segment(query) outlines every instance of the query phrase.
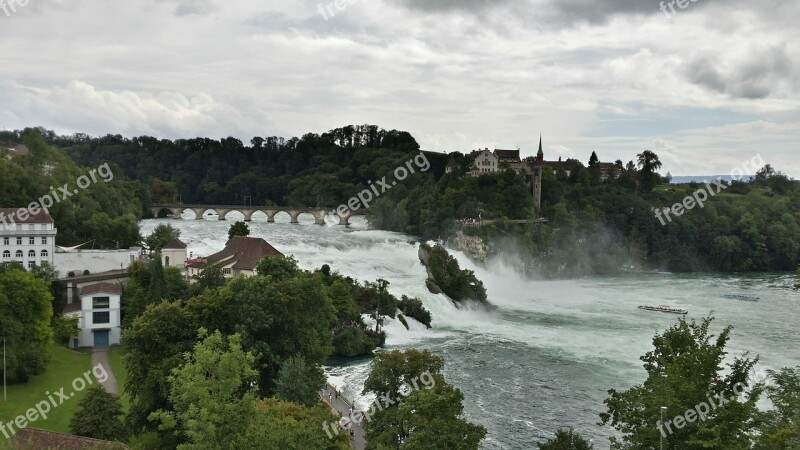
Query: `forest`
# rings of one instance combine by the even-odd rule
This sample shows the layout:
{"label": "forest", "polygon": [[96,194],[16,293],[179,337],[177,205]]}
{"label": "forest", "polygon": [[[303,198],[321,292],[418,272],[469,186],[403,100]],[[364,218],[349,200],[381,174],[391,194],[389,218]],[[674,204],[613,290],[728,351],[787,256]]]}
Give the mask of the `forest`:
{"label": "forest", "polygon": [[[695,184],[673,185],[658,172],[662,165],[655,153],[644,150],[625,165],[617,160],[622,176],[605,180],[600,175],[597,153],[591,152],[587,165],[575,160],[572,173],[544,171],[541,212],[534,211],[529,175],[507,170],[478,177],[464,176],[471,163],[468,154],[425,152],[432,169],[411,175],[374,202],[367,213],[375,228],[406,233],[425,239],[447,238],[459,230],[482,238],[498,253],[511,253],[526,270],[549,278],[618,272],[623,265],[637,270],[738,272],[743,271],[795,271],[800,261],[800,189],[798,183],[767,164],[756,176],[727,184],[727,188],[704,205],[662,226],[654,214],[655,208],[670,207],[699,188]],[[250,200],[253,205],[305,206],[335,208],[422,151],[410,133],[367,125],[342,127],[322,134],[309,133],[299,138],[253,137],[248,146],[236,138],[164,140],[146,136],[128,138],[117,135],[93,137],[83,134],[60,136],[50,130],[34,129],[0,133],[0,141],[29,143],[39,153],[58,154],[67,167],[95,167],[108,162],[121,180],[86,192],[78,201],[54,208],[62,244],[72,244],[92,236],[103,247],[134,241],[133,219],[147,216],[150,204],[172,202],[238,205]],[[36,163],[0,162],[4,182],[0,190],[0,204],[22,204],[42,193],[53,181],[36,173]],[[489,226],[463,228],[462,219],[497,219]],[[546,217],[550,224],[520,225],[506,221]],[[452,157],[461,169],[445,174],[445,167]]]}

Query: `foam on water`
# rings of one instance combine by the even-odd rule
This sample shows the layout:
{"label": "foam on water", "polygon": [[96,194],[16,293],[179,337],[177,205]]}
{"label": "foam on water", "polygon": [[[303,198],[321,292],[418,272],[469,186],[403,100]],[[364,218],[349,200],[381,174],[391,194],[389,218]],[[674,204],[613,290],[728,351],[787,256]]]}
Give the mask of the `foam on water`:
{"label": "foam on water", "polygon": [[[653,335],[673,325],[678,316],[637,310],[639,304],[666,304],[690,310],[689,318],[700,318],[714,311],[716,331],[729,324],[736,327],[728,347],[731,357],[749,351],[761,355],[760,369],[796,365],[800,358],[798,322],[800,298],[791,288],[791,275],[638,275],[553,281],[534,281],[523,278],[512,264],[499,262],[486,267],[476,265],[459,252],[452,252],[463,268],[473,270],[486,286],[490,302],[499,307],[494,313],[456,309],[443,295],[430,294],[425,286],[426,271],[416,256],[419,243],[407,235],[371,230],[360,220],[351,227],[315,226],[312,218],[301,216],[301,225],[290,225],[288,215],[278,215],[275,225],[256,220],[250,223],[251,236],[263,237],[283,253],[294,255],[302,268],[312,270],[328,263],[333,270],[362,281],[389,280],[392,294],[420,298],[433,317],[431,330],[409,319],[410,331],[397,321],[385,322],[388,349],[414,347],[429,350],[446,358],[445,378],[464,392],[466,417],[487,427],[489,432],[483,448],[530,448],[562,426],[571,426],[604,448],[611,430],[596,426],[608,388],[625,389],[643,380],[644,374],[639,357],[650,349]],[[243,217],[230,214],[228,220],[146,220],[140,225],[145,236],[159,223],[168,223],[182,230],[181,237],[195,256],[207,255],[223,249],[229,225]],[[369,370],[369,358],[352,361],[334,361],[326,370],[330,380],[365,408],[374,397],[360,395]],[[722,293],[755,291],[762,299],[758,302],[745,302],[721,298]],[[190,212],[183,219],[194,219]]]}

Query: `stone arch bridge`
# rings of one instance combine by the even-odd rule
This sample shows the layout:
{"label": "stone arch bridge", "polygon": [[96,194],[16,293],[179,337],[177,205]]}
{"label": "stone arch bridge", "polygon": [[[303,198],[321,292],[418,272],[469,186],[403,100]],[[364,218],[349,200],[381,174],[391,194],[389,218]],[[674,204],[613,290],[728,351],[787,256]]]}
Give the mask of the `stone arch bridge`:
{"label": "stone arch bridge", "polygon": [[245,222],[250,222],[255,213],[262,212],[266,215],[269,223],[275,223],[274,217],[281,212],[287,213],[291,218],[291,224],[298,224],[300,214],[309,214],[313,216],[317,225],[325,225],[327,216],[337,221],[339,225],[349,225],[349,218],[358,215],[366,215],[366,210],[364,209],[354,211],[349,209],[343,214],[320,207],[316,208],[300,207],[234,206],[190,204],[155,204],[150,208],[153,216],[158,217],[165,212],[179,219],[185,210],[193,211],[197,220],[204,220],[204,214],[208,211],[212,211],[219,215],[219,220],[226,220],[227,215],[232,212],[238,212],[244,215]]}

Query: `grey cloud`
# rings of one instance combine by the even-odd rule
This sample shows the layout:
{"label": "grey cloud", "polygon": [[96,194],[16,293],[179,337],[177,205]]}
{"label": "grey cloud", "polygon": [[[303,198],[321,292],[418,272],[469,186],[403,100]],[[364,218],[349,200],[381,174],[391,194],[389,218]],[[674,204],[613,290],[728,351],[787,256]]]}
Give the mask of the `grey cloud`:
{"label": "grey cloud", "polygon": [[793,73],[792,63],[788,56],[784,47],[774,47],[766,51],[757,52],[760,57],[726,71],[720,69],[721,64],[715,59],[707,56],[689,63],[686,68],[687,79],[692,83],[735,98],[756,99],[763,99],[768,97],[784,83],[797,84],[797,75]]}

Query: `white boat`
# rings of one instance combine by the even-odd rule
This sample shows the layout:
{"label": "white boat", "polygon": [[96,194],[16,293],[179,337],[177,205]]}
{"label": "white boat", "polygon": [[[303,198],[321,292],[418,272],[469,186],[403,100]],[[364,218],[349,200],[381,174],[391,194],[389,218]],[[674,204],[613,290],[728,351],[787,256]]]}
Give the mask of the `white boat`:
{"label": "white boat", "polygon": [[749,294],[739,294],[729,293],[731,294],[727,294],[723,295],[723,297],[733,299],[735,299],[747,301],[754,301],[754,302],[759,300],[759,297]]}
{"label": "white boat", "polygon": [[688,310],[684,309],[674,308],[667,305],[653,306],[644,305],[638,307],[639,309],[651,311],[668,313],[679,314],[684,314],[682,315],[688,314]]}

